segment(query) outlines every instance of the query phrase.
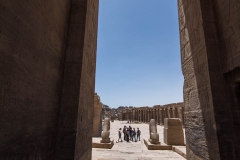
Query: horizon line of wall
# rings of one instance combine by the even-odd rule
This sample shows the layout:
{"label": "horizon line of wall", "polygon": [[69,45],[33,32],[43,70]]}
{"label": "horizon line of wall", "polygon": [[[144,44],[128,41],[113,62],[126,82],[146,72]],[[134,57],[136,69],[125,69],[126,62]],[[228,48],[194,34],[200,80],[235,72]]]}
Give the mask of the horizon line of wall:
{"label": "horizon line of wall", "polygon": [[184,125],[184,103],[182,102],[178,102],[180,103],[174,103],[162,105],[155,105],[152,107],[144,106],[146,107],[141,107],[127,108],[125,113],[122,113],[122,120],[129,120],[135,122],[149,123],[150,119],[155,119],[157,123],[157,124],[162,125],[164,124],[164,118],[178,118],[182,121],[183,127]]}

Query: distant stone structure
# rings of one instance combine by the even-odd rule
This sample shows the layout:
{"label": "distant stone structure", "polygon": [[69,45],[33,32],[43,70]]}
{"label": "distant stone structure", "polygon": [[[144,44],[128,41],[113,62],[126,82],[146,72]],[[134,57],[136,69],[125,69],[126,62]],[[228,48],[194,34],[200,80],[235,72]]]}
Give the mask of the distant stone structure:
{"label": "distant stone structure", "polygon": [[93,120],[93,131],[92,136],[95,137],[99,137],[101,136],[102,126],[102,104],[100,98],[96,92],[94,95],[94,106],[93,113],[94,111],[93,115],[94,113]]}
{"label": "distant stone structure", "polygon": [[184,105],[181,101],[180,103],[174,103],[163,105],[156,105],[152,107],[145,106],[143,107],[126,108],[125,112],[122,113],[123,120],[130,120],[134,122],[136,122],[149,123],[150,119],[155,119],[156,123],[160,125],[163,125],[164,123],[164,118],[179,118],[182,122],[184,125],[184,113],[183,115],[184,109]]}
{"label": "distant stone structure", "polygon": [[110,131],[110,119],[109,118],[105,118],[104,121],[103,126],[103,130],[101,135],[102,137],[101,143],[110,143],[110,137],[109,139]]}
{"label": "distant stone structure", "polygon": [[164,121],[164,143],[166,143],[168,145],[185,145],[184,142],[184,137],[182,123],[180,120],[181,119],[175,118],[165,118]]}
{"label": "distant stone structure", "polygon": [[149,141],[151,144],[160,144],[159,139],[159,134],[157,133],[157,129],[155,119],[151,119],[149,123],[149,132],[150,136]]}

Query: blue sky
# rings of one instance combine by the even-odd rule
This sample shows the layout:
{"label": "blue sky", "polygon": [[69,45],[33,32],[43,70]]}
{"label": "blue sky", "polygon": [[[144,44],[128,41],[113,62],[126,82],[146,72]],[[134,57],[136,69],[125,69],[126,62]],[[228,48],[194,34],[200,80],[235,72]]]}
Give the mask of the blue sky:
{"label": "blue sky", "polygon": [[183,76],[181,70],[180,49],[178,21],[177,4],[177,0],[100,0],[99,13],[98,40],[97,57],[96,80],[95,90],[100,97],[102,102],[113,108],[120,106],[151,106],[159,104],[161,105],[170,103],[183,102]]}

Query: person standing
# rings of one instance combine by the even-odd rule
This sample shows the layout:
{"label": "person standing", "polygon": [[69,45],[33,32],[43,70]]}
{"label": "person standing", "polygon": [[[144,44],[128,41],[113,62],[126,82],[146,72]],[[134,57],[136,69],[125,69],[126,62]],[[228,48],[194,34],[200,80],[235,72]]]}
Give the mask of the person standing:
{"label": "person standing", "polygon": [[129,128],[127,128],[126,133],[126,141],[129,142],[129,135],[130,133]]}
{"label": "person standing", "polygon": [[137,128],[137,141],[139,138],[139,142],[140,140],[141,130],[140,132],[139,128]]}
{"label": "person standing", "polygon": [[118,143],[120,139],[122,143],[122,137],[121,139],[122,132],[121,127],[118,132],[119,138],[118,139]]}
{"label": "person standing", "polygon": [[131,141],[133,141],[133,132],[132,128],[129,128],[130,138]]}
{"label": "person standing", "polygon": [[136,137],[136,132],[134,127],[132,132],[134,141],[137,142]]}
{"label": "person standing", "polygon": [[126,134],[127,130],[125,125],[123,129],[124,137],[125,142],[127,140],[126,136],[127,138]]}

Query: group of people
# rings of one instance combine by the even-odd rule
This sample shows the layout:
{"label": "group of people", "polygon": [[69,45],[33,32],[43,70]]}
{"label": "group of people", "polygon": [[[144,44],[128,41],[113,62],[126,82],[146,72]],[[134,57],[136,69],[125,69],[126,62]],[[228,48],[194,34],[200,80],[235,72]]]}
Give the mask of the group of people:
{"label": "group of people", "polygon": [[137,142],[139,140],[140,142],[140,138],[141,132],[138,127],[136,131],[134,127],[133,129],[130,125],[129,127],[124,126],[123,131],[122,130],[120,127],[118,133],[119,136],[118,143],[120,139],[121,143],[123,141],[122,138],[122,132],[124,136],[124,140],[128,142],[130,141]]}

